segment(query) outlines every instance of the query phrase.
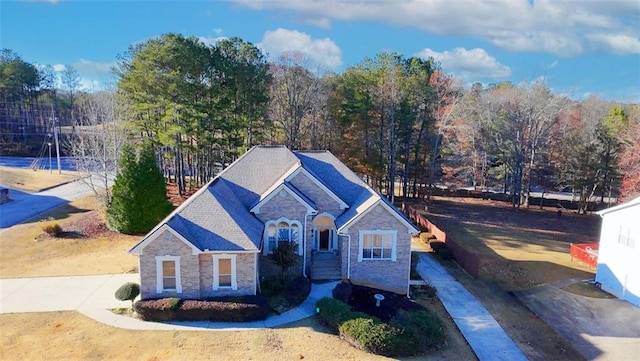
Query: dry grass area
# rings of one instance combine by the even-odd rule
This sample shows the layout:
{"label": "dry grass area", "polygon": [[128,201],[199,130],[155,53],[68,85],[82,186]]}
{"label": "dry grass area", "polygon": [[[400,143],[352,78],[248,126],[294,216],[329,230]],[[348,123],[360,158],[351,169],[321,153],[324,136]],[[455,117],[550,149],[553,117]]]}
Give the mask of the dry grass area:
{"label": "dry grass area", "polygon": [[[0,278],[36,277],[43,276],[82,275],[120,273],[137,268],[137,258],[126,252],[139,240],[141,236],[130,236],[108,231],[101,226],[102,216],[96,211],[98,207],[94,197],[86,197],[58,207],[28,221],[0,231]],[[47,236],[41,228],[40,220],[50,218],[61,225],[65,233],[57,238]]]}
{"label": "dry grass area", "polygon": [[[482,265],[479,279],[473,279],[452,261],[442,261],[443,265],[472,293],[479,299],[523,351],[530,360],[583,360],[574,347],[524,306],[511,291],[528,289],[535,286],[573,278],[593,278],[593,271],[579,261],[572,261],[569,252],[570,243],[581,243],[592,242],[598,238],[600,219],[596,216],[587,216],[564,212],[558,217],[556,209],[542,210],[536,208],[515,210],[505,203],[479,199],[435,197],[425,214],[429,219],[466,249],[480,256]],[[424,209],[424,205],[419,205],[420,209]]]}
{"label": "dry grass area", "polygon": [[[0,359],[6,360],[208,360],[383,360],[388,358],[368,354],[351,346],[318,322],[314,317],[274,329],[211,332],[207,331],[141,331],[118,329],[98,323],[76,312],[52,312],[33,314],[10,314],[0,315],[0,329],[2,333],[0,340]],[[477,359],[451,320],[444,319],[447,329],[447,347],[405,360],[429,360],[436,361]],[[437,300],[425,300],[425,305],[438,314],[447,313]]]}
{"label": "dry grass area", "polygon": [[24,169],[0,166],[0,184],[4,185],[4,186],[28,192],[38,192],[48,188],[79,179],[81,175],[79,173],[70,171],[63,171],[60,175],[55,169],[52,174],[47,170],[39,170],[35,171],[30,169]]}
{"label": "dry grass area", "polygon": [[509,291],[525,289],[538,285],[551,283],[570,278],[592,278],[595,271],[577,260],[572,260],[569,251],[570,243],[584,243],[597,242],[600,226],[600,218],[595,215],[579,215],[569,212],[564,212],[559,217],[555,209],[540,210],[537,206],[516,211],[507,204],[502,202],[470,198],[455,198],[435,197],[426,214],[428,218],[442,229],[459,244],[481,256],[482,262],[480,278],[497,282],[500,287]]}

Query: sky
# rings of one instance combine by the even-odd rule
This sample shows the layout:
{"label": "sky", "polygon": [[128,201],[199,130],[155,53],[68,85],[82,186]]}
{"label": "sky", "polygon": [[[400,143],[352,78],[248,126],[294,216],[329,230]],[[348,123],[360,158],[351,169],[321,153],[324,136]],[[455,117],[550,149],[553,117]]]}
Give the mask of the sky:
{"label": "sky", "polygon": [[595,94],[607,99],[629,102],[640,102],[640,0],[489,0],[373,0],[359,1],[337,0],[236,0],[218,1],[80,0],[16,1],[0,0],[0,46],[15,51],[26,61],[40,65],[49,64],[59,71],[69,64],[78,70],[84,90],[98,90],[114,82],[109,70],[130,46],[170,32],[197,37],[204,43],[213,44],[220,38],[239,37],[258,46],[273,61],[283,52],[298,51],[312,59],[325,71],[340,72],[382,52],[396,52],[408,57],[434,57],[444,71],[468,85],[477,82],[488,84],[506,81],[518,83],[542,80],[554,91],[579,100]]}

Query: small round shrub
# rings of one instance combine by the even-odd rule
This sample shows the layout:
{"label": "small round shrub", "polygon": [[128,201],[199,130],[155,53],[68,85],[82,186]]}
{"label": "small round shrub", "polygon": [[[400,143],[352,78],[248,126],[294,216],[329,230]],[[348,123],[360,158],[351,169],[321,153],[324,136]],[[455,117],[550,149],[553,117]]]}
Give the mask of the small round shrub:
{"label": "small round shrub", "polygon": [[54,237],[58,237],[59,236],[63,233],[63,229],[62,228],[57,222],[47,221],[48,222],[44,222],[41,226],[41,229],[50,236]]}
{"label": "small round shrub", "polygon": [[118,288],[115,293],[115,298],[121,301],[129,300],[133,302],[140,293],[140,287],[137,283],[127,282]]}

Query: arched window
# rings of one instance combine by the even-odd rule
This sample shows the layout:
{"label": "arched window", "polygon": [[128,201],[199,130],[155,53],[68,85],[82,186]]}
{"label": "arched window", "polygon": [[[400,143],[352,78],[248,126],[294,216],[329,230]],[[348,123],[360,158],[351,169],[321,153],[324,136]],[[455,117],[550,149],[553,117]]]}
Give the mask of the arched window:
{"label": "arched window", "polygon": [[274,251],[279,241],[280,242],[295,242],[301,247],[300,231],[301,227],[300,223],[297,221],[293,221],[286,219],[278,219],[280,220],[267,222],[265,229],[265,233],[267,244],[267,252],[270,253]]}

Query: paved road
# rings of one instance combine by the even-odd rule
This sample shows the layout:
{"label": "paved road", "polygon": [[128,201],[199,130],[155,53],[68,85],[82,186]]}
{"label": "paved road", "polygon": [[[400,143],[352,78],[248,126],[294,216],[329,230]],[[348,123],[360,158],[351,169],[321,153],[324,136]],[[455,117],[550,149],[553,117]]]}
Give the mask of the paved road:
{"label": "paved road", "polygon": [[[0,205],[0,229],[8,228],[14,225],[25,221],[59,205],[92,194],[92,190],[82,181],[75,181],[42,192],[30,194],[9,188],[9,196],[13,201]],[[0,188],[8,188],[1,185]]]}
{"label": "paved road", "polygon": [[437,294],[446,309],[477,356],[479,360],[503,361],[523,361],[528,359],[481,303],[472,295],[436,261],[429,255],[421,253],[419,262],[416,268],[421,277],[437,288]]}
{"label": "paved road", "polygon": [[542,286],[515,293],[518,298],[533,312],[545,322],[575,346],[578,351],[588,360],[640,360],[640,309],[627,302],[617,299],[604,299],[579,296],[562,290],[562,287],[581,281],[574,279],[548,285]]}

